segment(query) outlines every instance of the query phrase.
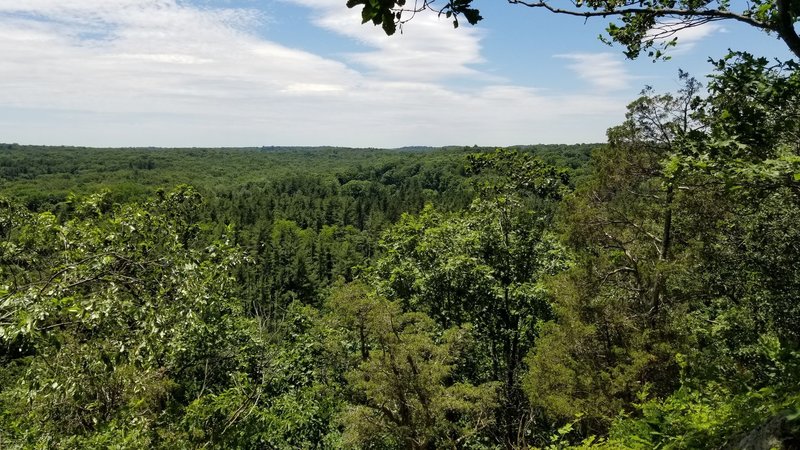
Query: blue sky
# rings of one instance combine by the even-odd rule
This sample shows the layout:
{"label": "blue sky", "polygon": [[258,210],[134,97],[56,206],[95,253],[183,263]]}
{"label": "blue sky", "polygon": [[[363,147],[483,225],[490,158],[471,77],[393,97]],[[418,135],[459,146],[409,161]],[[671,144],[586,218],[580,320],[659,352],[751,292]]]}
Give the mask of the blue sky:
{"label": "blue sky", "polygon": [[360,25],[359,11],[346,9],[344,0],[0,0],[0,143],[103,146],[199,146],[324,145],[371,147],[397,147],[411,145],[497,145],[596,142],[605,140],[605,130],[623,120],[625,107],[646,84],[663,91],[676,89],[679,67],[702,79],[709,71],[708,57],[720,58],[730,48],[787,59],[789,54],[776,39],[737,23],[717,22],[679,34],[679,45],[668,62],[626,61],[619,47],[607,47],[596,38],[607,24],[602,19],[585,21],[506,4],[503,0],[476,0],[485,20],[476,27],[464,25],[454,30],[450,22],[431,14],[418,16],[399,34],[389,38],[371,24]]}

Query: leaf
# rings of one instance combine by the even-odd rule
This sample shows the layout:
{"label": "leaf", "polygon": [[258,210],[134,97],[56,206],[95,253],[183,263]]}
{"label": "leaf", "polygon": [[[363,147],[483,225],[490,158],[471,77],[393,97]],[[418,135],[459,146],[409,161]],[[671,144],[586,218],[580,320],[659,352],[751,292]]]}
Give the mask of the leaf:
{"label": "leaf", "polygon": [[479,10],[475,9],[466,9],[462,11],[464,16],[471,25],[476,25],[479,21],[483,19],[479,12]]}
{"label": "leaf", "polygon": [[382,27],[385,33],[390,36],[396,32],[396,23],[394,19],[394,15],[388,10],[383,17],[382,23]]}
{"label": "leaf", "polygon": [[365,4],[364,8],[362,10],[362,24],[366,23],[374,18],[377,14],[377,10],[376,10],[369,4]]}
{"label": "leaf", "polygon": [[571,423],[567,423],[567,424],[558,429],[558,435],[563,436],[564,436],[570,433],[573,429],[573,424]]}

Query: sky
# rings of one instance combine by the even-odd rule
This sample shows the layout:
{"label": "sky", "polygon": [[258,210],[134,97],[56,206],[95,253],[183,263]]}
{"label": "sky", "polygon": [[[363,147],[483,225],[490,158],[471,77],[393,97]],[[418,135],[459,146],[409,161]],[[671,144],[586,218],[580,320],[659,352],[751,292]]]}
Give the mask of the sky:
{"label": "sky", "polygon": [[775,38],[736,23],[717,22],[682,32],[669,61],[626,60],[619,46],[608,47],[596,38],[608,23],[601,19],[586,21],[507,4],[502,0],[474,0],[485,19],[475,28],[464,23],[456,30],[450,21],[432,14],[418,15],[391,38],[370,23],[361,26],[360,11],[347,9],[341,0],[0,0],[0,143],[110,147],[152,146],[171,147],[331,146],[382,147],[460,145],[505,146],[526,144],[604,142],[606,129],[623,121],[626,107],[647,84],[663,92],[679,89],[678,69],[687,70],[702,81],[712,68],[707,59],[724,57],[728,48],[787,59],[789,54]]}

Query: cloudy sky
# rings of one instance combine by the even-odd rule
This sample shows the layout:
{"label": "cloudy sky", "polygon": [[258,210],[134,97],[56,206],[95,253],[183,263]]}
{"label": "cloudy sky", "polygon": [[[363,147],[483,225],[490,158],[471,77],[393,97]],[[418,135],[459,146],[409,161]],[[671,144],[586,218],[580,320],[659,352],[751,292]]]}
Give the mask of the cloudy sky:
{"label": "cloudy sky", "polygon": [[102,146],[220,146],[317,145],[395,147],[414,145],[498,145],[593,142],[604,141],[605,129],[622,121],[626,104],[647,84],[662,90],[676,90],[678,67],[702,78],[709,70],[708,57],[722,57],[728,47],[783,57],[787,55],[776,40],[737,24],[712,24],[681,34],[679,47],[669,62],[626,61],[619,47],[607,47],[596,39],[605,22],[561,17],[506,4],[501,0],[476,0],[485,19],[479,26],[453,28],[450,21],[422,14],[406,25],[403,33],[389,38],[371,24],[361,25],[359,11],[346,9],[344,0],[0,0],[0,143]]}

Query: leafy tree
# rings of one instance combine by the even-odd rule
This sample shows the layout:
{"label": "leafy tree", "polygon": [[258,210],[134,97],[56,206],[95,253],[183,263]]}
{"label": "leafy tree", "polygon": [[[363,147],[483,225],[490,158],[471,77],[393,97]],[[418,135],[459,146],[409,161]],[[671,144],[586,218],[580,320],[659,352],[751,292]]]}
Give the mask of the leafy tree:
{"label": "leafy tree", "polygon": [[676,217],[676,210],[690,198],[687,193],[694,190],[690,179],[679,171],[665,171],[664,166],[697,131],[699,125],[690,117],[698,84],[687,76],[685,89],[677,95],[655,95],[648,90],[629,106],[626,123],[609,130],[609,145],[594,154],[595,174],[565,204],[566,215],[562,222],[573,257],[572,268],[550,281],[556,300],[557,321],[545,326],[539,342],[528,360],[531,370],[526,379],[526,388],[532,401],[550,415],[565,421],[582,414],[582,426],[594,432],[603,431],[620,410],[635,400],[637,394],[650,383],[658,393],[671,392],[677,372],[674,356],[681,342],[671,323],[687,282],[685,272],[691,253],[682,217]]}
{"label": "leafy tree", "polygon": [[256,449],[316,449],[337,448],[341,438],[336,417],[343,406],[342,387],[338,382],[341,374],[328,371],[331,354],[324,344],[327,338],[319,312],[308,306],[295,302],[287,306],[285,318],[277,331],[266,335],[265,342],[256,353],[251,353],[246,357],[257,366],[252,373],[233,372],[225,389],[196,398],[186,407],[185,414],[177,420],[178,435],[194,447]]}
{"label": "leafy tree", "polygon": [[236,252],[223,241],[199,246],[197,230],[186,215],[199,201],[196,192],[182,187],[144,208],[133,205],[115,207],[101,194],[76,204],[74,218],[62,224],[50,213],[34,214],[5,204],[2,213],[6,239],[2,248],[1,336],[4,346],[3,359],[19,378],[5,385],[2,392],[4,441],[57,447],[92,442],[109,432],[133,446],[154,446],[159,439],[155,433],[164,410],[186,398],[205,395],[228,383],[229,373],[247,369],[248,323],[241,315],[240,303],[228,296],[232,281],[228,270],[241,262]]}
{"label": "leafy tree", "polygon": [[684,448],[736,446],[746,433],[762,425],[791,422],[797,402],[798,353],[795,332],[797,322],[797,283],[795,238],[798,207],[795,133],[797,121],[795,71],[744,55],[735,55],[717,63],[720,70],[710,83],[708,99],[693,98],[691,88],[676,97],[648,95],[631,104],[627,123],[610,131],[610,147],[596,155],[595,175],[567,204],[570,211],[563,220],[575,262],[570,270],[552,280],[557,320],[545,326],[530,359],[526,388],[533,402],[564,421],[583,415],[578,425],[583,434],[602,432],[612,422],[610,448]]}
{"label": "leafy tree", "polygon": [[345,335],[346,342],[351,342],[356,363],[344,374],[352,394],[350,406],[341,417],[345,430],[342,437],[344,446],[421,449],[451,447],[462,448],[479,441],[484,429],[492,425],[492,410],[495,405],[495,385],[491,383],[476,385],[454,380],[454,372],[470,333],[468,328],[454,327],[443,331],[425,314],[418,312],[403,312],[400,305],[373,294],[361,284],[340,287],[332,295],[328,305],[332,327]]}
{"label": "leafy tree", "polygon": [[481,197],[463,214],[443,214],[428,206],[419,216],[406,216],[384,236],[385,256],[376,263],[375,273],[390,298],[399,300],[406,310],[425,312],[443,327],[473,324],[479,344],[468,376],[475,381],[499,381],[503,385],[498,424],[498,440],[511,444],[524,442],[529,431],[530,413],[519,387],[519,377],[523,370],[522,359],[535,341],[538,321],[549,317],[550,311],[546,294],[540,283],[543,276],[561,269],[561,259],[558,246],[547,233],[552,214],[551,199],[558,198],[566,189],[567,176],[527,154],[505,151],[498,151],[489,155],[477,155],[471,158],[471,170],[478,175],[476,185]]}

